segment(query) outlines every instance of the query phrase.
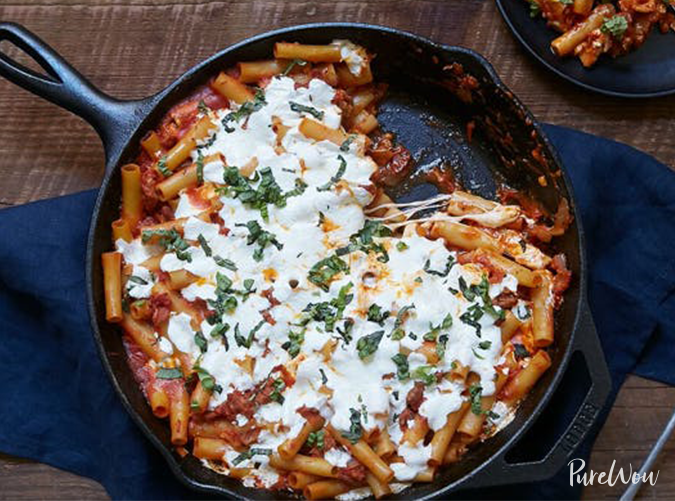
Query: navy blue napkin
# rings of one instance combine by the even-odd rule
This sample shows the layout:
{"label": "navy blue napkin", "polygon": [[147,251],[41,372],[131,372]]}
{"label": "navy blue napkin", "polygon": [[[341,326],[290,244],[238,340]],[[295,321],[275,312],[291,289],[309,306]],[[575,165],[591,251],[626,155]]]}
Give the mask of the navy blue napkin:
{"label": "navy blue napkin", "polygon": [[[91,191],[0,211],[0,403],[0,451],[46,463],[99,481],[113,498],[156,499],[181,499],[199,497],[174,479],[160,456],[136,428],[120,404],[102,368],[92,338],[86,308],[84,270],[86,233],[96,193]],[[575,189],[587,237],[590,304],[613,378],[612,400],[628,372],[675,385],[672,363],[675,358],[675,174],[652,158],[625,145],[567,129],[547,125],[546,131],[560,152]],[[518,498],[578,498],[581,488],[569,485],[567,469],[550,480],[531,484],[460,493],[463,497]],[[552,408],[573,411],[563,387],[551,404]],[[587,458],[598,427],[582,445],[576,457]],[[542,416],[546,426],[561,431],[564,423],[556,423],[552,412]]]}

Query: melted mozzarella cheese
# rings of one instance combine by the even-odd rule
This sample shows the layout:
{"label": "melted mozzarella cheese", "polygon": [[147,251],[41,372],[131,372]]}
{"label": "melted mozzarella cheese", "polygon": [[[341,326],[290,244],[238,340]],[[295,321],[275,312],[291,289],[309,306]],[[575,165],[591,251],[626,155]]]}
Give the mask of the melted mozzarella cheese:
{"label": "melted mozzarella cheese", "polygon": [[[199,328],[208,343],[203,355],[194,342],[197,331],[186,313],[175,314],[169,319],[168,337],[178,350],[191,355],[223,390],[214,394],[209,404],[211,410],[224,403],[232,392],[251,390],[266,381],[280,364],[289,367],[289,332],[302,336],[293,365],[295,383],[283,390],[284,402],[272,401],[257,408],[253,419],[266,427],[251,447],[272,449],[299,432],[306,420],[296,411],[302,407],[314,408],[338,430],[349,431],[356,411],[364,430],[388,429],[403,462],[390,465],[400,481],[410,481],[426,468],[430,446],[401,444],[403,433],[395,416],[406,408],[406,396],[418,380],[427,383],[419,412],[436,431],[463,402],[462,385],[448,382],[437,384],[424,375],[449,372],[455,363],[462,363],[480,376],[483,395],[494,394],[495,369],[502,346],[500,328],[486,311],[474,322],[461,320],[482,307],[481,297],[466,298],[459,289],[479,285],[485,272],[476,264],[458,265],[456,253],[448,251],[441,240],[430,240],[415,234],[407,238],[373,237],[373,242],[386,251],[387,260],[378,252],[366,253],[358,249],[344,250],[367,222],[364,209],[372,200],[370,177],[378,168],[356,140],[347,151],[330,142],[307,139],[297,128],[307,113],[291,110],[290,102],[314,108],[328,127],[339,128],[342,111],[332,103],[335,91],[318,78],[298,89],[291,78],[275,77],[264,90],[265,103],[245,119],[222,121],[232,110],[210,112],[216,132],[199,147],[203,156],[219,154],[226,159],[205,164],[204,180],[223,185],[226,166],[243,166],[257,161],[257,171],[268,167],[282,193],[292,191],[300,180],[305,186],[303,194],[286,198],[283,204],[267,204],[267,216],[231,194],[219,194],[222,205],[218,212],[229,232],[195,217],[199,212],[183,192],[175,215],[186,218],[183,237],[190,245],[182,259],[171,251],[162,257],[159,268],[165,272],[186,270],[200,278],[180,292],[187,301],[205,300],[210,310],[223,292],[236,298],[236,309],[216,314],[211,320],[228,326],[226,342],[209,334],[215,326],[205,321]],[[307,316],[312,304],[331,304],[344,288],[352,296],[335,327]],[[321,261],[336,255],[337,248],[348,270],[337,273],[325,290],[309,280],[309,272]],[[116,242],[126,261],[138,265],[157,251],[138,242]],[[444,341],[445,354],[432,365],[421,351],[425,338]],[[507,274],[501,282],[488,286],[491,299],[506,289],[517,290],[515,278]],[[261,247],[247,225],[254,222],[277,241]],[[270,478],[265,454],[239,463],[238,468],[262,464],[260,475]],[[411,377],[400,380],[394,357],[405,352]],[[325,458],[338,466],[346,465],[350,454],[333,448]],[[380,334],[376,349],[362,358],[364,340]],[[377,319],[368,314],[373,304],[388,315]],[[217,292],[223,276],[231,281],[231,290]],[[343,55],[348,64],[358,64],[357,52]],[[275,133],[276,124],[288,128],[280,141]],[[224,455],[230,466],[238,453],[232,449]],[[255,190],[261,183],[257,174],[247,179]],[[323,356],[328,342],[335,345],[331,357]],[[256,359],[252,369],[245,369],[247,356]],[[343,319],[351,320],[351,330],[345,335]],[[392,336],[396,328],[403,332],[402,338]],[[222,260],[229,260],[234,266],[222,266]],[[280,304],[270,303],[269,292]],[[243,293],[245,283],[249,283],[249,293]],[[208,242],[208,252],[199,241]],[[250,337],[250,346],[240,343]],[[407,307],[407,315],[396,318]],[[342,170],[339,180],[332,179]]]}
{"label": "melted mozzarella cheese", "polygon": [[136,279],[128,280],[126,284],[126,288],[129,295],[134,298],[139,299],[149,298],[155,282],[154,276],[152,274],[148,269],[138,265],[134,265],[132,271],[132,276],[137,278]]}

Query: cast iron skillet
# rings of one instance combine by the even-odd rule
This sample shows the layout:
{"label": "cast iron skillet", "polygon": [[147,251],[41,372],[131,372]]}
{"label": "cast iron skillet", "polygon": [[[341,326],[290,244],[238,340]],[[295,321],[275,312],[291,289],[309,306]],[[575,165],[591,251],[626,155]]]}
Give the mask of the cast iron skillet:
{"label": "cast iron skillet", "polygon": [[[107,167],[91,221],[86,265],[89,308],[93,332],[104,366],[130,415],[164,457],[178,478],[192,488],[237,498],[266,499],[271,493],[244,487],[237,481],[212,472],[190,455],[182,459],[172,451],[167,423],[154,417],[127,365],[118,326],[106,323],[99,254],[111,248],[111,222],[118,217],[120,198],[120,165],[134,158],[142,135],[157,124],[167,110],[214,74],[238,61],[270,57],[275,41],[326,43],[337,38],[348,38],[377,54],[372,66],[378,81],[390,82],[390,95],[382,106],[380,119],[385,129],[393,131],[411,151],[421,169],[441,162],[453,170],[464,186],[487,196],[493,195],[497,182],[506,181],[513,187],[527,190],[553,212],[561,196],[568,198],[577,220],[558,242],[556,250],[566,253],[575,278],[557,318],[557,341],[551,352],[553,366],[524,402],[513,422],[496,436],[471,450],[462,461],[441,471],[434,483],[416,485],[391,499],[428,498],[446,494],[456,489],[533,481],[551,476],[565,464],[596,418],[610,390],[610,379],[585,296],[586,274],[582,231],[569,183],[558,157],[532,116],[500,81],[492,68],[481,56],[467,49],[440,45],[411,34],[384,27],[341,23],[305,25],[262,34],[229,47],[196,66],[159,93],[141,101],[120,101],[101,93],[39,38],[16,24],[0,23],[0,39],[13,43],[37,61],[47,74],[36,73],[0,53],[0,74],[24,88],[81,116],[97,130],[105,147]],[[506,456],[541,413],[559,383],[574,353],[583,355],[592,382],[568,428],[541,460],[523,463],[509,463]],[[457,63],[477,80],[479,89],[455,97],[460,76],[445,66]],[[399,199],[426,198],[433,189],[421,182],[413,182],[391,194]],[[464,130],[469,119],[477,124],[473,139],[469,141]],[[537,179],[545,175],[548,184],[542,187]],[[277,498],[289,497],[284,493],[276,493]],[[538,150],[538,162],[531,153]]]}
{"label": "cast iron skillet", "polygon": [[631,98],[642,98],[661,97],[675,93],[675,33],[662,34],[655,28],[643,46],[629,54],[614,59],[605,55],[591,68],[584,68],[576,57],[560,58],[553,53],[549,45],[558,33],[546,26],[546,22],[540,17],[534,20],[530,17],[528,4],[522,0],[496,0],[497,5],[506,23],[513,34],[531,55],[547,68],[563,78],[588,90],[616,97]]}

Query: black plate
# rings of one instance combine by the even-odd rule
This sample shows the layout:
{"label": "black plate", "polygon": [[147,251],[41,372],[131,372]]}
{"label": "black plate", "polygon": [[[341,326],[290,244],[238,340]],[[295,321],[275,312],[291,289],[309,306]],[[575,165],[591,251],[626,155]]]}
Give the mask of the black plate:
{"label": "black plate", "polygon": [[589,90],[607,95],[630,98],[659,97],[675,93],[675,33],[661,34],[656,28],[650,35],[644,45],[627,55],[615,59],[607,56],[602,56],[595,66],[589,69],[583,67],[577,57],[560,58],[552,53],[550,43],[558,34],[547,26],[545,21],[540,17],[534,19],[530,18],[528,4],[523,0],[496,0],[497,5],[505,21],[515,36],[536,59],[549,69],[565,79]]}

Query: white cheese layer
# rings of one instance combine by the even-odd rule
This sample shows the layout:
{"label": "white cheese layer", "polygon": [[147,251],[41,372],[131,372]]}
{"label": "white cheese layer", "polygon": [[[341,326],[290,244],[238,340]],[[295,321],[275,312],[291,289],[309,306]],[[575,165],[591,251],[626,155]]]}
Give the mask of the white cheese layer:
{"label": "white cheese layer", "polygon": [[[316,409],[337,429],[346,433],[357,423],[363,430],[388,429],[403,462],[391,465],[399,481],[409,481],[426,468],[430,447],[401,445],[403,433],[395,417],[405,409],[406,395],[419,380],[425,384],[424,399],[419,410],[432,430],[439,430],[467,397],[463,384],[439,384],[435,373],[448,373],[458,363],[481,376],[482,395],[494,394],[495,369],[502,346],[500,329],[485,305],[485,294],[491,299],[506,289],[516,291],[517,281],[508,275],[499,283],[484,287],[485,271],[475,264],[458,265],[456,253],[448,251],[441,240],[430,240],[417,235],[404,238],[377,236],[363,244],[364,208],[372,201],[370,177],[378,167],[355,141],[350,148],[307,138],[297,128],[304,116],[317,120],[334,129],[340,126],[341,110],[331,102],[336,92],[320,79],[312,80],[307,87],[296,87],[291,78],[275,77],[264,90],[264,101],[255,111],[238,120],[230,118],[239,108],[209,112],[216,127],[215,134],[200,146],[203,157],[220,153],[226,162],[212,161],[204,167],[204,179],[223,187],[227,168],[256,164],[255,173],[244,181],[255,191],[272,177],[282,195],[304,185],[302,193],[284,197],[283,203],[267,203],[264,212],[225,186],[220,193],[220,215],[229,233],[199,219],[186,194],[180,196],[177,213],[187,218],[183,238],[191,245],[184,254],[166,253],[159,264],[163,272],[186,270],[200,278],[180,292],[187,301],[204,300],[214,316],[197,328],[186,313],[174,314],[169,320],[168,337],[177,349],[187,354],[215,379],[222,391],[213,394],[209,408],[216,409],[234,392],[254,389],[276,374],[277,367],[286,365],[295,377],[295,384],[280,390],[283,399],[267,403],[255,409],[254,421],[267,427],[252,448],[273,449],[300,430],[306,420],[297,412],[303,406]],[[116,242],[126,261],[138,265],[156,251],[138,242]],[[343,267],[321,285],[310,279],[325,259],[341,262]],[[341,467],[348,463],[347,451],[329,450],[326,459]],[[423,343],[436,342],[438,361],[427,360]],[[266,465],[266,455],[258,455],[237,466]],[[194,339],[199,330],[208,342],[203,354]],[[231,298],[230,309],[218,307],[225,297]],[[291,102],[315,111],[293,111]],[[276,133],[280,124],[287,128],[282,139]],[[237,452],[226,453],[226,461],[233,461]],[[256,361],[249,369],[244,362],[251,357]],[[482,293],[462,293],[466,287]],[[408,368],[402,371],[401,356]]]}

